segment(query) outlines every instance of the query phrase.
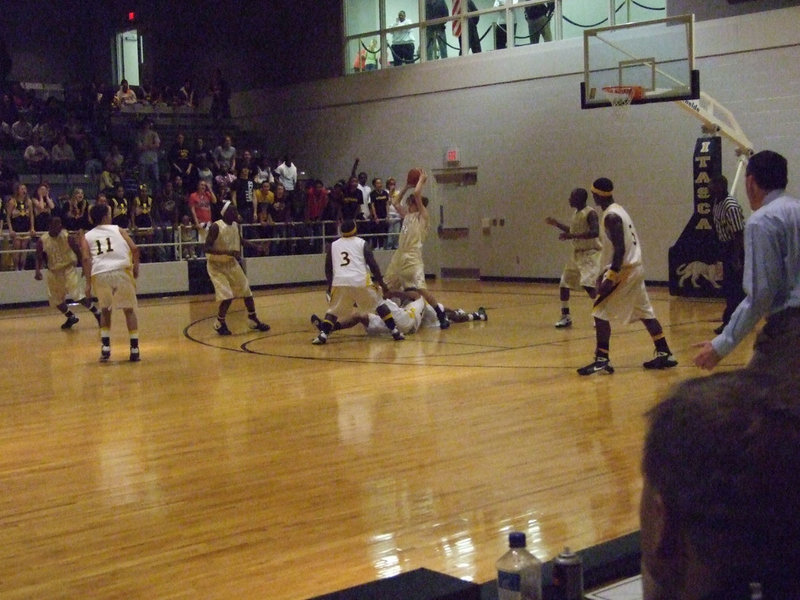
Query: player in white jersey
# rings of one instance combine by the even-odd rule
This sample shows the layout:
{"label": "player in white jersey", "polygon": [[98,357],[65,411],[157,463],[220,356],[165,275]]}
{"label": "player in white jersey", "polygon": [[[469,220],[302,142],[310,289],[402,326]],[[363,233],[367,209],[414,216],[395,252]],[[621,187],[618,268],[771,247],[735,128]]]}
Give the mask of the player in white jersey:
{"label": "player in white jersey", "polygon": [[570,290],[583,287],[591,299],[596,299],[596,285],[600,272],[600,256],[601,244],[599,238],[599,221],[595,210],[587,204],[588,192],[582,188],[576,188],[570,193],[569,204],[575,211],[570,225],[566,225],[551,217],[546,218],[546,223],[561,230],[559,240],[571,240],[573,248],[561,277],[560,284],[561,318],[555,324],[556,328],[570,327],[572,323],[569,306]]}
{"label": "player in white jersey", "polygon": [[100,312],[91,300],[85,296],[80,274],[76,271],[77,257],[81,252],[79,244],[63,227],[60,216],[52,216],[49,221],[48,232],[37,241],[36,256],[35,280],[43,280],[41,269],[46,262],[47,268],[46,282],[48,289],[48,299],[51,306],[56,308],[67,318],[61,328],[66,330],[79,322],[79,318],[70,310],[66,301],[68,297],[80,303],[92,312],[99,324],[100,320]]}
{"label": "player in white jersey", "polygon": [[341,237],[332,243],[326,254],[325,273],[331,295],[329,307],[324,318],[318,325],[319,335],[311,341],[316,345],[326,344],[328,337],[335,328],[339,320],[352,316],[354,304],[363,313],[377,312],[397,342],[405,339],[394,320],[390,310],[375,291],[373,285],[373,279],[386,292],[379,265],[375,259],[370,246],[364,239],[357,236],[355,222],[349,218],[341,224]]}
{"label": "player in white jersey", "polygon": [[392,204],[403,219],[398,245],[387,268],[386,282],[389,289],[405,291],[409,290],[418,291],[436,311],[442,329],[446,329],[449,324],[442,307],[431,292],[426,289],[424,266],[422,254],[423,244],[430,230],[430,217],[427,209],[428,199],[422,196],[422,189],[427,179],[427,173],[419,167],[420,175],[406,204],[402,201],[405,195],[413,186],[408,183],[392,197]]}
{"label": "player in white jersey", "polygon": [[86,295],[90,296],[93,289],[101,311],[100,325],[101,343],[101,361],[108,361],[111,353],[110,340],[111,318],[112,308],[120,308],[124,312],[130,340],[130,360],[136,362],[140,360],[138,328],[136,288],[135,278],[138,278],[140,254],[138,248],[125,230],[116,225],[111,225],[111,211],[109,205],[95,204],[90,210],[90,216],[95,226],[85,234],[81,242],[81,249],[83,272],[86,279]]}
{"label": "player in white jersey", "polygon": [[603,249],[602,261],[605,271],[598,287],[593,313],[596,329],[596,340],[595,361],[577,370],[580,375],[590,375],[594,373],[614,373],[609,357],[611,331],[610,320],[615,319],[625,323],[641,320],[650,334],[655,346],[655,357],[642,365],[648,369],[662,369],[674,367],[678,364],[672,355],[660,324],[656,318],[645,287],[641,247],[633,222],[625,209],[613,200],[613,183],[608,178],[599,178],[593,182],[592,191],[595,202],[603,211],[602,217]]}
{"label": "player in white jersey", "polygon": [[205,243],[205,252],[207,256],[207,270],[214,287],[216,300],[220,302],[214,329],[219,335],[232,335],[226,323],[226,316],[233,299],[242,297],[247,310],[250,327],[255,330],[265,332],[270,329],[269,325],[260,321],[257,315],[253,295],[244,272],[238,261],[241,256],[242,242],[238,225],[238,212],[236,206],[228,200],[223,206],[221,213],[222,218],[211,224]]}

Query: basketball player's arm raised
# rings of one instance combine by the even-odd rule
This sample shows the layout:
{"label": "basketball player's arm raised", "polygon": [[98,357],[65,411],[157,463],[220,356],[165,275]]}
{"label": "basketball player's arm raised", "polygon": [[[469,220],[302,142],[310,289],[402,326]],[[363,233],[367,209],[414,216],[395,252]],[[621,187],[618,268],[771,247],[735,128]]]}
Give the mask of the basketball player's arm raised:
{"label": "basketball player's arm raised", "polygon": [[119,230],[121,235],[128,245],[131,252],[132,265],[134,278],[138,278],[140,259],[140,252],[138,246],[134,242],[126,230],[120,228]]}

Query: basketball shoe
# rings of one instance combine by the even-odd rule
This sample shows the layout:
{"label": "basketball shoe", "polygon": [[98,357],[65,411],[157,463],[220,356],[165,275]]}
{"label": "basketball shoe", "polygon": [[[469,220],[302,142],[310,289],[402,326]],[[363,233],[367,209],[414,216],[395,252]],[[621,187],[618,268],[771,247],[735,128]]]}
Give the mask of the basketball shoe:
{"label": "basketball shoe", "polygon": [[327,341],[327,335],[323,332],[321,330],[317,337],[312,340],[312,344],[317,345],[324,345]]}
{"label": "basketball shoe", "polygon": [[68,316],[65,322],[62,324],[61,329],[62,329],[66,330],[71,328],[71,327],[79,322],[79,318],[73,314],[69,316]]}
{"label": "basketball shoe", "polygon": [[564,314],[559,321],[556,322],[555,325],[556,328],[566,328],[572,326],[572,320],[570,314]]}
{"label": "basketball shoe", "polygon": [[227,327],[226,323],[217,319],[214,324],[214,330],[220,335],[231,335],[231,331]]}
{"label": "basketball shoe", "polygon": [[608,358],[596,356],[594,362],[581,368],[577,369],[578,374],[583,376],[590,375],[597,373],[604,374],[614,374],[614,369]]}
{"label": "basketball shoe", "polygon": [[653,359],[643,363],[643,367],[646,369],[662,369],[671,368],[677,366],[678,362],[671,353],[660,351],[656,351]]}

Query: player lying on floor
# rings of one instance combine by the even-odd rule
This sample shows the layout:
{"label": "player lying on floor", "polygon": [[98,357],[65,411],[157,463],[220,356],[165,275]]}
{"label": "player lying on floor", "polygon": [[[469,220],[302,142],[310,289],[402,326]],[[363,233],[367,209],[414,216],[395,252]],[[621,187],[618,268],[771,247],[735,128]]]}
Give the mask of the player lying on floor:
{"label": "player lying on floor", "polygon": [[[423,326],[430,327],[440,327],[440,321],[436,312],[418,292],[392,292],[391,297],[384,300],[382,306],[387,307],[399,331],[406,335],[414,333]],[[337,322],[333,330],[352,328],[359,324],[363,325],[368,335],[381,335],[389,332],[385,324],[385,318],[378,314],[355,311],[352,315]],[[483,306],[474,312],[467,312],[462,309],[450,309],[440,305],[439,307],[447,316],[451,322],[458,323],[473,321],[487,321],[488,317]],[[317,315],[312,315],[311,322],[318,328],[321,320]]]}

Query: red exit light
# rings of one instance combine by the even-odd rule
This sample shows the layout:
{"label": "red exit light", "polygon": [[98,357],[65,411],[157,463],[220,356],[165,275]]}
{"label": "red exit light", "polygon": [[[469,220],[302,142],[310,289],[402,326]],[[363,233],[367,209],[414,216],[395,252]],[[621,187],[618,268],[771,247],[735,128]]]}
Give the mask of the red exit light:
{"label": "red exit light", "polygon": [[135,19],[135,12],[132,11],[128,13],[128,20],[129,22],[133,22]]}

